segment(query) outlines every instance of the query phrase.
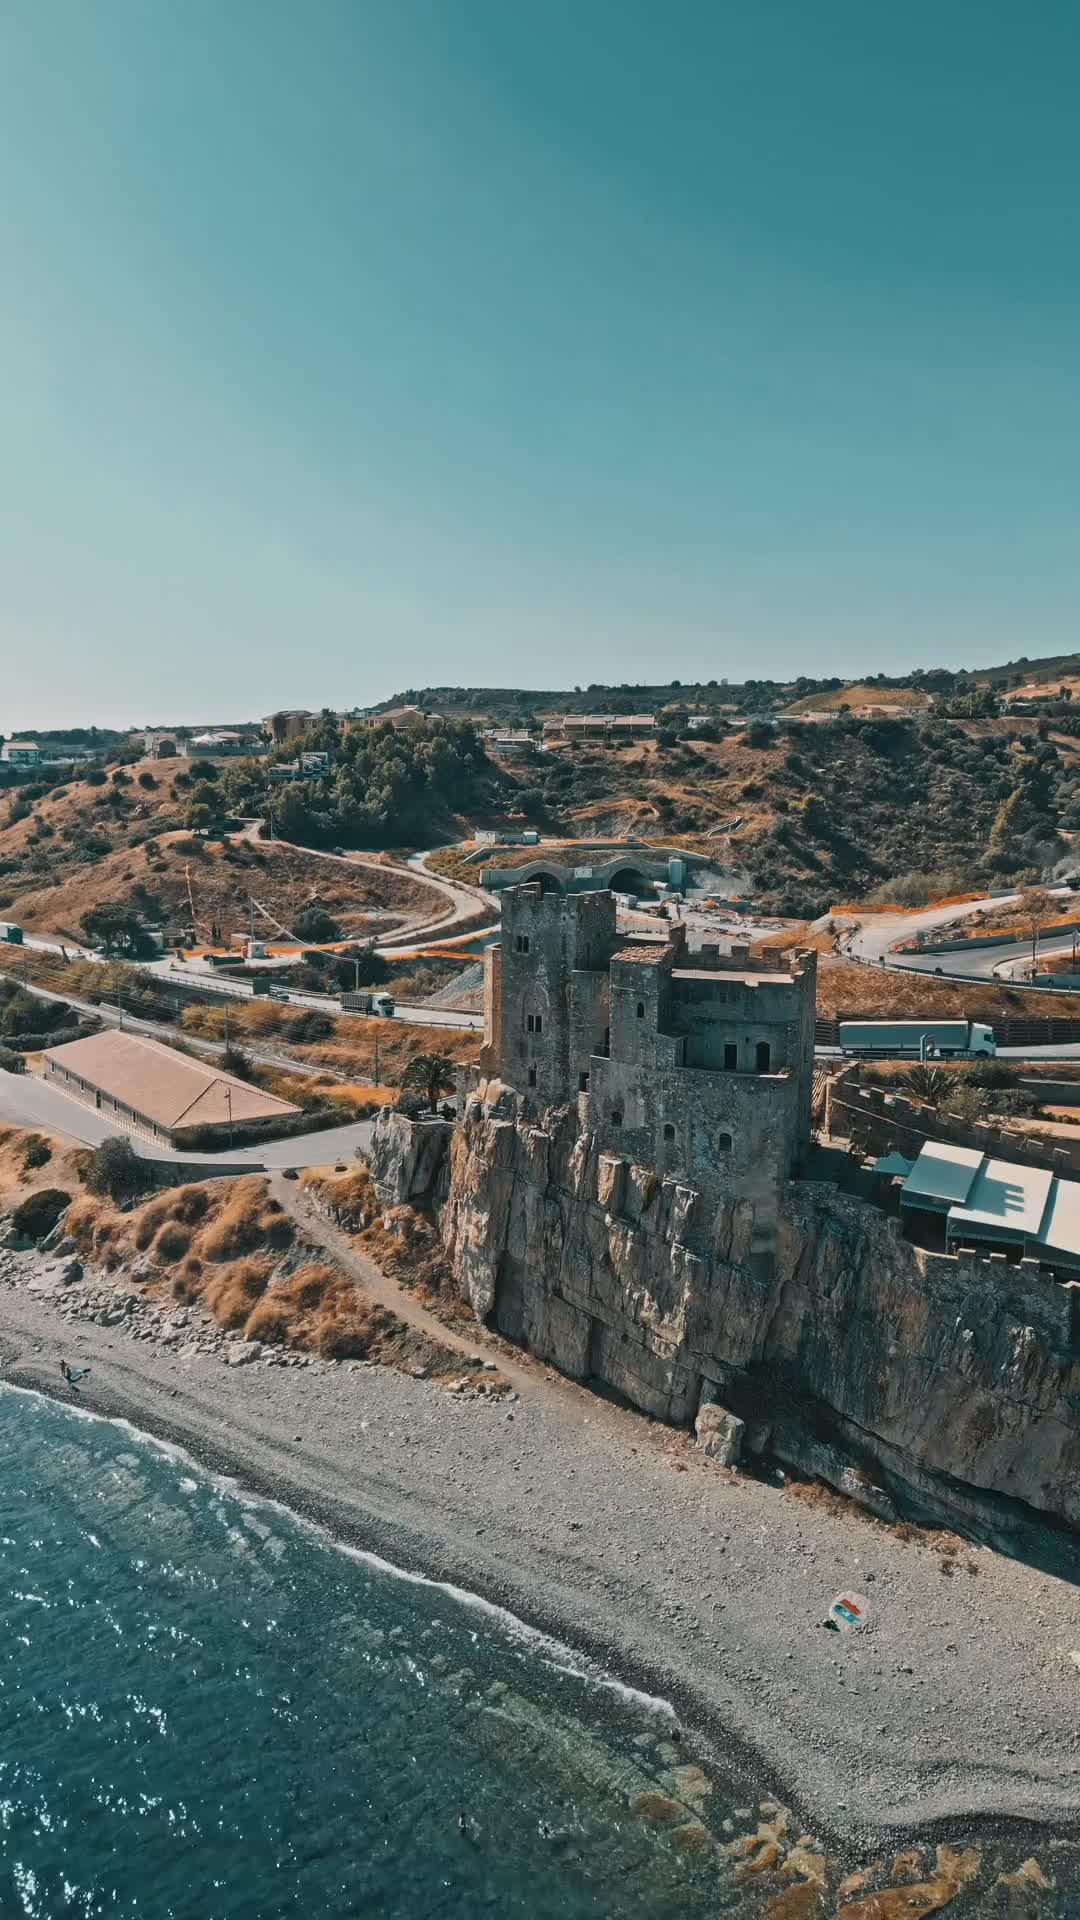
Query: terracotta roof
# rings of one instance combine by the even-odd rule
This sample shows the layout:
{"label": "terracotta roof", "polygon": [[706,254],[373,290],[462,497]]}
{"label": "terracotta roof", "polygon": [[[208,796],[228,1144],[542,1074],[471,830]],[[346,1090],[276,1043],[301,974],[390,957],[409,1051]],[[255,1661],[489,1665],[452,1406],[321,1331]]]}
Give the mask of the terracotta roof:
{"label": "terracotta roof", "polygon": [[298,1113],[298,1107],[157,1042],[126,1033],[105,1031],[47,1050],[44,1057],[163,1129],[231,1122],[238,1125]]}
{"label": "terracotta roof", "polygon": [[649,966],[659,966],[665,964],[671,959],[673,950],[670,943],[666,942],[638,947],[629,947],[616,951],[611,957],[613,962],[621,962]]}

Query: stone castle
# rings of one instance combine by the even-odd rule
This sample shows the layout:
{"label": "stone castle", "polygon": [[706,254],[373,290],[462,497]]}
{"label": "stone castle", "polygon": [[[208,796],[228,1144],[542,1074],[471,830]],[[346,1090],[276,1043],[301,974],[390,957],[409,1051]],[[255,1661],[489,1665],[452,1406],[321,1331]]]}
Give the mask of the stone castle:
{"label": "stone castle", "polygon": [[435,1218],[450,1275],[477,1318],[571,1376],[608,1389],[663,1420],[690,1425],[726,1410],[745,1426],[745,1448],[829,1480],[876,1510],[973,1526],[1019,1551],[1042,1553],[1045,1523],[1080,1534],[1080,1285],[1006,1263],[929,1253],[903,1239],[898,1219],[824,1181],[805,1178],[812,1092],[816,959],[811,953],[751,967],[747,951],[688,950],[681,927],[658,939],[621,939],[611,893],[554,894],[532,883],[504,893],[502,944],[488,950],[485,1045],[479,1068],[461,1074],[457,1123],[384,1111],[376,1125],[370,1159],[381,1206],[417,1205]]}
{"label": "stone castle", "polygon": [[809,952],[769,970],[749,968],[746,948],[722,955],[716,944],[688,953],[684,927],[674,926],[665,938],[619,942],[614,895],[607,891],[556,896],[531,883],[504,894],[502,945],[489,949],[484,1067],[521,1096],[525,1113],[539,1115],[550,1107],[576,1107],[580,1127],[592,1134],[600,1151],[618,1154],[695,1189],[702,1225],[725,1195],[775,1185],[793,1174],[810,1140],[817,957]]}

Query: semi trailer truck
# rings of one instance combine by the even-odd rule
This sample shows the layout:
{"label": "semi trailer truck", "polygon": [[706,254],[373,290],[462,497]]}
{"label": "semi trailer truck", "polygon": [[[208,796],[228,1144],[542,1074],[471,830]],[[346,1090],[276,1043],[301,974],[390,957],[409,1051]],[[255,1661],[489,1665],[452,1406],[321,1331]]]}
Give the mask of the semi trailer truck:
{"label": "semi trailer truck", "polygon": [[862,1057],[930,1059],[985,1057],[997,1054],[993,1028],[989,1024],[962,1020],[934,1020],[841,1022],[839,1026],[839,1044],[842,1053]]}

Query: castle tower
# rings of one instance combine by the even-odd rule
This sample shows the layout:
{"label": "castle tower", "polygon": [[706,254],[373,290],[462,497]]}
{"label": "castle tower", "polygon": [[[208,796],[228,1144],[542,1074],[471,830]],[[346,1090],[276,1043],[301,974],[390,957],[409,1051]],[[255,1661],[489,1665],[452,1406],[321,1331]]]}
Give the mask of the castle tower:
{"label": "castle tower", "polygon": [[499,1064],[502,1077],[538,1106],[571,1103],[587,1088],[590,1057],[607,1049],[609,961],[616,944],[615,901],[609,890],[566,895],[547,892],[536,882],[507,890],[503,895],[502,949],[498,983]]}

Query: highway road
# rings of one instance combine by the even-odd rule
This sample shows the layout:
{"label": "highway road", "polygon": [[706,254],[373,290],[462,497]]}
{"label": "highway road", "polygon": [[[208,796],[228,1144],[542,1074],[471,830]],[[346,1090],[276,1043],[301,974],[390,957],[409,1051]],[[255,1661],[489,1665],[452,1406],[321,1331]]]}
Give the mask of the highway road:
{"label": "highway road", "polygon": [[[250,1002],[254,998],[249,984],[194,965],[188,967],[165,955],[151,960],[130,962],[142,970],[179,987],[186,985],[224,997]],[[403,1003],[398,1001],[393,1017],[409,1024],[451,1028],[483,1029],[483,1014],[438,1008],[429,1009],[420,1004]],[[338,1016],[349,1016],[350,1010],[343,1009],[335,996],[298,991],[290,988],[287,992],[287,1005],[301,1008],[311,1008]],[[23,939],[26,947],[95,962],[102,961],[104,957],[58,940],[28,935]],[[53,997],[71,999],[71,995],[53,995]],[[372,1017],[357,1013],[356,1018]]]}

